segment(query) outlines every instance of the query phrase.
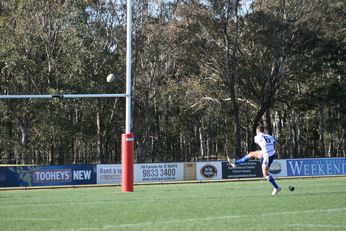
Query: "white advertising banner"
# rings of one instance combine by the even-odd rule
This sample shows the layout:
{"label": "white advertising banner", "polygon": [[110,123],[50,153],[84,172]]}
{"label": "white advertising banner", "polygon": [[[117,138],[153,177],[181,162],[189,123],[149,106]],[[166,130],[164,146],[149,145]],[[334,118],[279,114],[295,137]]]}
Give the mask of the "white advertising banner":
{"label": "white advertising banner", "polygon": [[149,164],[135,164],[134,169],[134,181],[135,183],[144,182],[150,182],[173,181],[180,181],[184,180],[184,163],[151,163]]}
{"label": "white advertising banner", "polygon": [[275,159],[270,167],[269,171],[272,176],[277,177],[286,177],[288,176],[287,169],[287,164],[286,160],[279,159]]}
{"label": "white advertising banner", "polygon": [[196,165],[196,176],[197,180],[215,180],[222,179],[222,162],[220,161],[218,162],[197,162]]}
{"label": "white advertising banner", "polygon": [[110,165],[97,165],[97,184],[119,184],[121,181],[121,165],[119,164],[112,164]]}

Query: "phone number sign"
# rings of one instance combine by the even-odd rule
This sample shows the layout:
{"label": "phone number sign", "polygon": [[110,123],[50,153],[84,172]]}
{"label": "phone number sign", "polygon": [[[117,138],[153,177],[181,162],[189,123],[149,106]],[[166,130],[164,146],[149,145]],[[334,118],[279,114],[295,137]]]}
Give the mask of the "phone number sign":
{"label": "phone number sign", "polygon": [[154,163],[152,164],[136,164],[134,167],[135,182],[151,182],[172,181],[182,181],[184,178],[184,163]]}

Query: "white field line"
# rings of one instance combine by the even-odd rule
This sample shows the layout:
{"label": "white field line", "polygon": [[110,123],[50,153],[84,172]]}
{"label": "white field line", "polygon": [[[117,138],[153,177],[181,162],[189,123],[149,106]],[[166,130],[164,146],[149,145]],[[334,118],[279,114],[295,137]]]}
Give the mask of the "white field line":
{"label": "white field line", "polygon": [[319,228],[324,229],[328,228],[329,229],[341,229],[345,230],[346,228],[346,226],[342,225],[334,225],[318,224],[291,224],[293,225],[288,225],[288,227],[305,228],[310,228],[314,229]]}
{"label": "white field line", "polygon": [[[169,220],[163,221],[156,221],[158,222],[153,221],[138,223],[130,223],[111,225],[106,225],[99,227],[81,227],[81,228],[65,230],[66,231],[76,231],[99,230],[113,230],[117,228],[133,228],[147,226],[152,226],[159,225],[159,226],[172,224],[179,223],[197,223],[212,220],[222,220],[235,219],[246,218],[250,215],[231,215],[229,216],[208,217],[200,218],[176,219]],[[345,211],[346,207],[342,208],[323,209],[315,210],[311,210],[293,211],[273,213],[258,214],[257,217],[278,216],[292,214],[300,214],[321,213],[332,212]],[[325,225],[331,228],[344,228],[344,226]],[[300,224],[292,224],[292,228],[294,226],[299,227]],[[313,224],[307,224],[309,227],[314,228]],[[53,229],[49,231],[62,231],[57,229]],[[319,227],[324,228],[318,224],[314,227]]]}
{"label": "white field line", "polygon": [[1,220],[18,221],[58,221],[62,219],[56,218],[46,218],[30,217],[17,217],[3,218],[2,216]]}
{"label": "white field line", "polygon": [[273,216],[280,215],[297,214],[312,213],[316,213],[331,212],[335,212],[342,211],[346,210],[346,207],[342,207],[344,208],[336,208],[326,209],[310,210],[292,211],[280,212],[276,213],[272,213],[262,214],[262,216]]}

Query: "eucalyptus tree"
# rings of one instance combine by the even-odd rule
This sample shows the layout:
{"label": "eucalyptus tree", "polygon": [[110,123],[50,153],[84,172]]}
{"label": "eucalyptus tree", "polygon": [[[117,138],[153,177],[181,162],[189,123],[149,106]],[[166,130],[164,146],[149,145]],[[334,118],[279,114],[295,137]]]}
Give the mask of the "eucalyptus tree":
{"label": "eucalyptus tree", "polygon": [[[113,34],[109,33],[108,37],[103,34],[111,31],[106,29],[112,26],[106,21],[99,30],[92,29],[99,25],[91,25],[90,4],[67,1],[43,1],[37,2],[28,0],[11,2],[9,9],[10,13],[3,16],[4,30],[6,37],[2,37],[1,65],[2,91],[7,94],[44,94],[67,93],[96,93],[107,89],[104,85],[106,75],[114,65],[109,65],[111,52],[115,50]],[[21,150],[17,156],[18,161],[27,163],[32,157],[27,153],[28,145],[32,147],[31,153],[41,153],[39,159],[45,163],[52,163],[77,162],[81,159],[76,156],[75,152],[83,153],[94,150],[87,145],[95,136],[95,132],[87,133],[90,116],[96,118],[95,114],[91,116],[89,108],[95,108],[95,101],[90,103],[78,101],[57,101],[51,102],[35,101],[16,101],[10,109],[14,119],[12,128],[16,131],[21,131]],[[84,154],[85,162],[103,158],[100,153],[96,158],[90,157]],[[82,143],[77,140],[72,137],[82,137]],[[37,143],[30,144],[29,136]],[[108,91],[114,88],[108,85]],[[82,121],[86,121],[83,127]]]}
{"label": "eucalyptus tree", "polygon": [[[35,5],[29,4],[29,1],[15,1],[8,4],[6,12],[2,15],[1,20],[3,25],[2,30],[2,34],[7,36],[2,36],[1,51],[1,70],[2,92],[5,94],[30,94],[34,92],[39,93],[45,87],[39,87],[39,82],[43,81],[42,74],[43,70],[42,59],[45,53],[40,47],[40,37],[38,33],[30,33],[37,29],[35,21]],[[14,135],[19,133],[21,138],[12,136],[9,138],[17,141],[13,142],[14,150],[16,154],[14,158],[19,162],[29,162],[30,158],[28,150],[29,146],[29,133],[39,113],[33,103],[29,101],[21,101],[19,102],[2,102],[6,108],[6,114],[13,120],[5,122],[7,126],[13,127]]]}
{"label": "eucalyptus tree", "polygon": [[[252,48],[262,50],[263,54],[271,50],[270,59],[264,63],[270,63],[271,58],[278,58],[282,60],[280,69],[267,69],[266,74],[273,70],[280,70],[281,79],[273,96],[269,109],[275,117],[275,128],[283,128],[282,123],[277,123],[277,116],[281,122],[284,115],[286,132],[281,129],[275,131],[281,136],[283,143],[291,157],[308,149],[314,150],[316,145],[320,146],[318,153],[324,153],[324,137],[323,132],[325,128],[324,108],[331,103],[328,98],[329,86],[341,86],[340,69],[342,48],[340,34],[342,4],[338,1],[327,2],[323,1],[307,1],[283,0],[281,1],[255,1],[253,16],[263,14],[254,21],[254,36],[246,37],[251,39],[258,37]],[[319,121],[315,126],[316,119],[308,119],[310,114],[318,113]],[[258,27],[257,23],[263,22],[268,17],[272,18]],[[262,88],[262,95],[271,95],[265,93],[267,88]],[[255,118],[260,118],[262,113],[259,113]],[[315,129],[319,137],[316,141]],[[266,30],[270,33],[261,34]],[[276,89],[273,84],[270,89]],[[256,56],[257,61],[262,59]],[[270,27],[275,30],[270,32]],[[259,69],[255,72],[261,73]],[[334,28],[329,30],[326,28]]]}
{"label": "eucalyptus tree", "polygon": [[210,24],[211,20],[206,7],[196,1],[183,2],[179,1],[174,1],[167,3],[156,4],[148,1],[146,7],[137,7],[141,9],[148,7],[157,10],[147,13],[138,14],[137,29],[135,29],[135,90],[136,116],[143,118],[137,122],[135,128],[138,134],[139,161],[144,161],[147,156],[150,161],[161,160],[186,160],[202,158],[208,158],[216,147],[216,143],[209,133],[212,122],[218,120],[213,116],[220,117],[207,109],[212,107],[214,101],[209,99],[215,98],[214,94],[218,95],[222,94],[211,76],[207,67],[201,64],[213,56],[205,37],[206,26],[214,26]]}
{"label": "eucalyptus tree", "polygon": [[[344,127],[342,123],[345,112],[341,105],[343,105],[342,98],[345,86],[345,82],[342,76],[345,75],[344,68],[345,62],[344,58],[345,50],[343,42],[345,35],[342,28],[344,27],[343,18],[345,11],[345,3],[338,1],[317,1],[303,4],[309,16],[302,16],[296,24],[301,36],[297,38],[307,41],[304,45],[303,42],[298,48],[305,51],[299,58],[301,64],[299,68],[307,77],[296,81],[302,85],[302,93],[304,98],[309,100],[306,102],[312,107],[306,112],[315,116],[317,121],[316,128],[318,132],[318,139],[314,138],[319,147],[315,150],[318,155],[326,155],[327,152],[329,156],[337,153],[336,149],[343,150],[344,135],[342,131]],[[324,136],[327,131],[328,137]],[[328,150],[326,147],[328,141]]]}

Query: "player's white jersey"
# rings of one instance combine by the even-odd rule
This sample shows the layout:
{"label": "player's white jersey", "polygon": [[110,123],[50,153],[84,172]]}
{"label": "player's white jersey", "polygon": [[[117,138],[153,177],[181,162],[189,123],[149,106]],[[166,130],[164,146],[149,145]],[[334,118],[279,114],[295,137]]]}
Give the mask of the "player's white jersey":
{"label": "player's white jersey", "polygon": [[260,132],[254,138],[255,143],[258,144],[263,152],[263,156],[267,156],[269,157],[275,154],[275,150],[274,145],[276,141],[271,135]]}

